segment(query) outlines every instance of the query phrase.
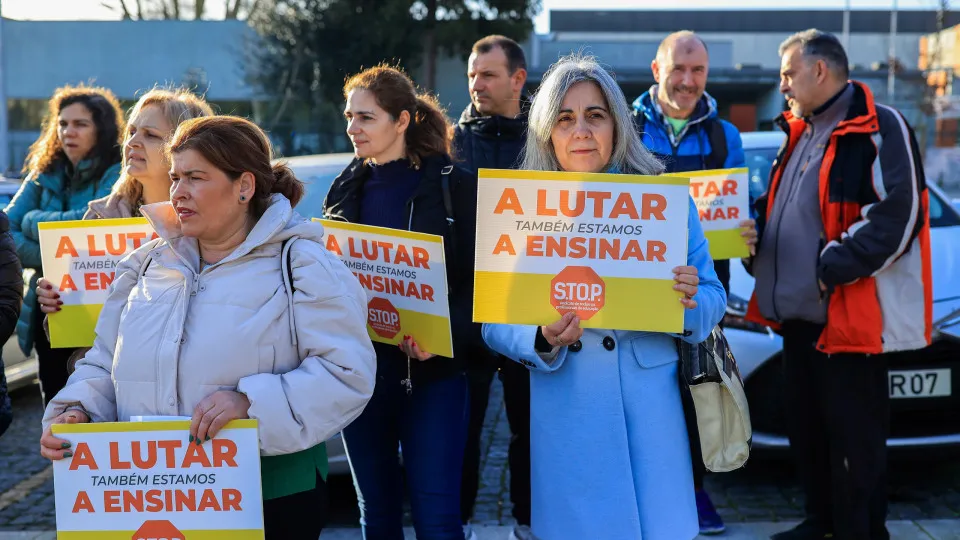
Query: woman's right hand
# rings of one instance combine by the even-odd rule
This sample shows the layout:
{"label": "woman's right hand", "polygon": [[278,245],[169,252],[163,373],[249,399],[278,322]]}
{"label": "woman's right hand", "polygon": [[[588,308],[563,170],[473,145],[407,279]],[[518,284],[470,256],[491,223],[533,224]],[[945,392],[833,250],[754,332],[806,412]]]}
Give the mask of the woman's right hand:
{"label": "woman's right hand", "polygon": [[81,410],[68,410],[53,419],[52,423],[48,426],[44,430],[40,440],[41,447],[40,452],[43,457],[52,460],[59,460],[68,457],[72,457],[71,443],[65,440],[52,436],[52,424],[67,424],[86,423],[90,422],[89,416]]}
{"label": "woman's right hand", "polygon": [[55,291],[52,283],[44,278],[40,278],[37,285],[36,292],[42,312],[49,315],[57,312],[61,310],[62,301],[60,299],[60,295]]}
{"label": "woman's right hand", "polygon": [[541,327],[541,333],[551,346],[567,346],[572,344],[579,340],[583,334],[583,330],[579,325],[580,321],[574,312],[568,312],[559,320],[553,324]]}

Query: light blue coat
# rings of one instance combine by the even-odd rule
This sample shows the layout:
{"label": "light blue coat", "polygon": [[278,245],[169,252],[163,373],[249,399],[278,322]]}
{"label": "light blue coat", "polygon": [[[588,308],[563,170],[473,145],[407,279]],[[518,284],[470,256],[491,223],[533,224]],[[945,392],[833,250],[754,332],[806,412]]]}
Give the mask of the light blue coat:
{"label": "light blue coat", "polygon": [[[676,336],[662,333],[589,329],[584,332],[579,353],[562,347],[554,360],[546,363],[534,349],[537,326],[484,324],[482,333],[488,346],[530,368],[531,412],[532,530],[540,540],[578,540],[588,538],[643,540],[680,540],[696,538],[698,529],[689,447],[679,391]],[[716,274],[692,198],[688,223],[688,264],[697,267],[700,279],[696,309],[684,312],[685,340],[695,344],[703,340],[722,317],[727,299]],[[601,344],[608,335],[616,340],[612,352]]]}

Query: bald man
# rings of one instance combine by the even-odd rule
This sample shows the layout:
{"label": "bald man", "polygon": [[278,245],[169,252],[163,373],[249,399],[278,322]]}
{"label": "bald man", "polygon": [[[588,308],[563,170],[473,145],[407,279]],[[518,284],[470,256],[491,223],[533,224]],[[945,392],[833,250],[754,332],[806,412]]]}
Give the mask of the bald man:
{"label": "bald man", "polygon": [[[682,172],[742,167],[746,165],[740,134],[732,124],[718,118],[716,102],[705,90],[709,68],[709,57],[706,44],[694,32],[682,31],[668,35],[661,43],[651,66],[656,84],[633,102],[636,123],[646,147],[653,152],[665,163],[667,172]],[[702,534],[719,534],[725,530],[723,522],[703,487],[703,477],[706,472],[701,455],[696,420],[691,399],[685,385],[681,385],[690,441],[693,466],[693,477]],[[729,290],[729,260],[715,261],[715,268],[725,290]]]}

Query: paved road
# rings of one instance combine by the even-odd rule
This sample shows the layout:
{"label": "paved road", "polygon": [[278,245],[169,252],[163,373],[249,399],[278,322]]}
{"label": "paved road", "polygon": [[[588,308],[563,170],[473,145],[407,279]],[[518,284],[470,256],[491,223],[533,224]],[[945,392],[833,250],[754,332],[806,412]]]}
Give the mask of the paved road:
{"label": "paved road", "polygon": [[[53,484],[49,466],[37,453],[41,409],[38,389],[34,386],[14,393],[15,421],[0,442],[0,531],[49,531],[55,528]],[[771,523],[794,520],[801,516],[801,497],[790,468],[781,462],[753,461],[742,471],[708,476],[707,486],[725,519],[731,524],[746,523],[750,528],[741,528],[747,536],[731,536],[731,538],[751,538],[755,531],[785,526]],[[921,521],[946,530],[960,531],[960,463],[955,462],[895,464],[891,470],[890,495],[890,520],[956,520],[952,521]],[[495,383],[483,439],[481,488],[474,522],[494,534],[512,523],[506,448],[509,437],[505,415],[500,405],[502,388]],[[349,478],[332,478],[331,483],[331,527],[348,527],[357,524],[356,501]],[[954,537],[938,535],[932,538],[960,538],[959,532]],[[906,531],[912,531],[913,524],[905,523]]]}

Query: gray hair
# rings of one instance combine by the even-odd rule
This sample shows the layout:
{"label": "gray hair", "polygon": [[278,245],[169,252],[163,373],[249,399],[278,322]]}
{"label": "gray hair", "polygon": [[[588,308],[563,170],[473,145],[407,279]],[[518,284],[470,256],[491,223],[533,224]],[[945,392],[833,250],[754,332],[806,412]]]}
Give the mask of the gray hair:
{"label": "gray hair", "polygon": [[580,82],[588,81],[597,85],[605,99],[614,123],[614,142],[609,167],[616,167],[621,173],[651,175],[662,173],[665,168],[643,145],[633,121],[633,114],[621,89],[610,74],[600,66],[594,57],[580,54],[574,54],[560,59],[548,69],[533,99],[529,114],[528,133],[521,168],[529,170],[555,171],[560,169],[551,140],[552,131],[556,124],[563,100],[571,87]]}
{"label": "gray hair", "polygon": [[815,29],[808,29],[794,34],[781,43],[778,52],[781,58],[787,50],[797,45],[801,47],[802,55],[824,60],[828,67],[844,80],[849,77],[849,63],[848,58],[841,42],[835,35]]}

